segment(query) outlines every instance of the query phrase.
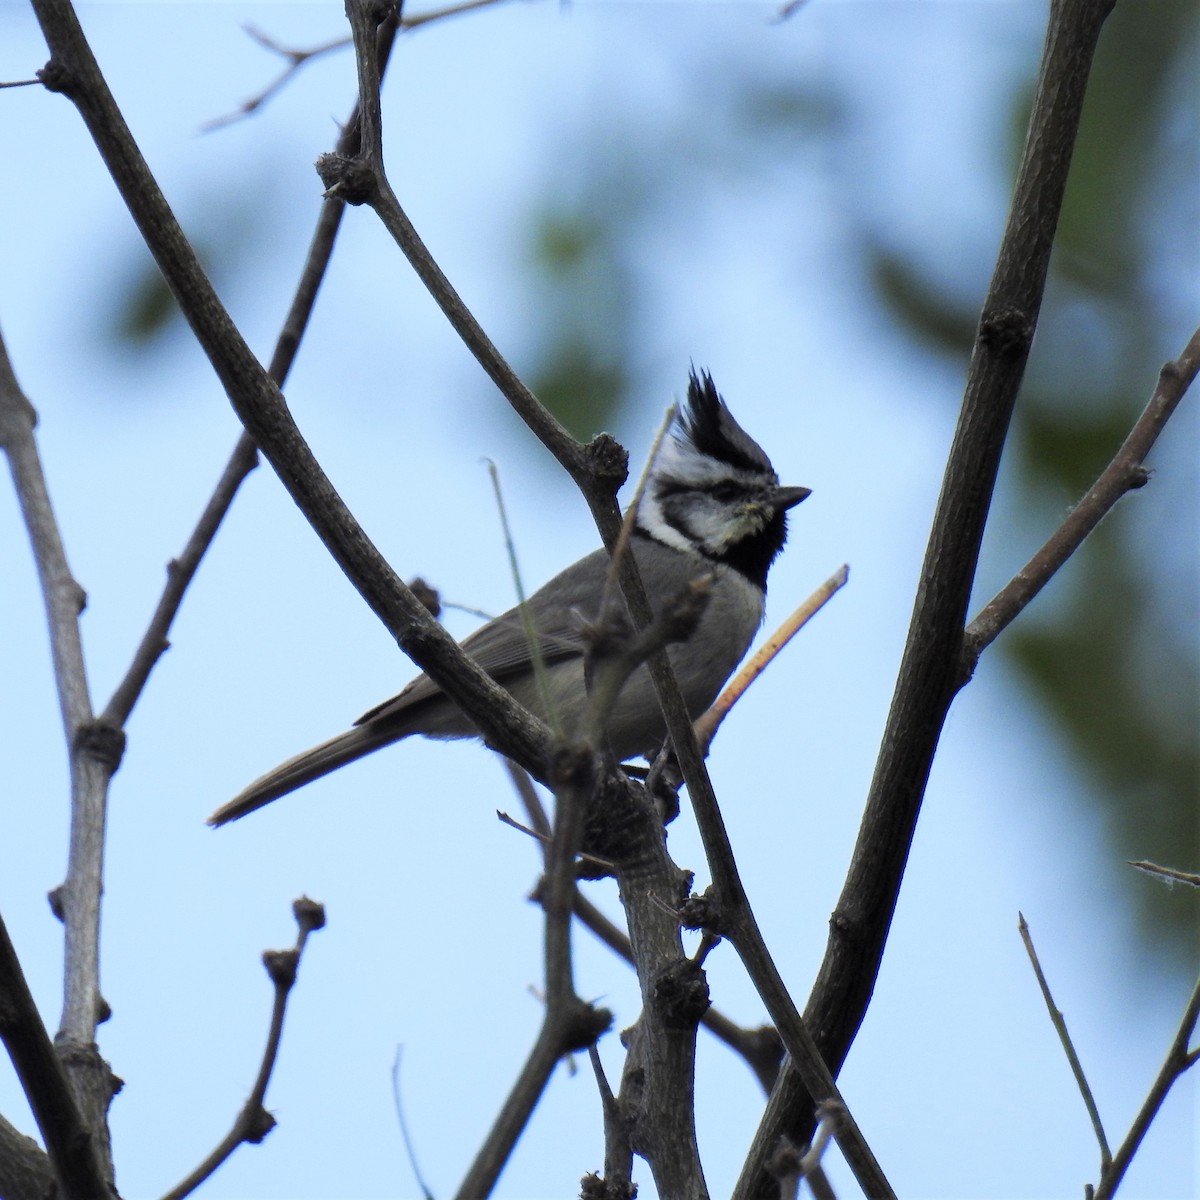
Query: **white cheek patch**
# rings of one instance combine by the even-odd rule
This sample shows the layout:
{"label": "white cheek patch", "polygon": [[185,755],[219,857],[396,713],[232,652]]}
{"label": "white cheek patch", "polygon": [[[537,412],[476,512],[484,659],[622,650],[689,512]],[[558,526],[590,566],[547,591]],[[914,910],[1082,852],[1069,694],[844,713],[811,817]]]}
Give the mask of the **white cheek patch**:
{"label": "white cheek patch", "polygon": [[666,520],[659,500],[651,487],[646,489],[641,500],[637,517],[637,525],[651,536],[662,543],[683,551],[689,551],[694,548],[693,543]]}

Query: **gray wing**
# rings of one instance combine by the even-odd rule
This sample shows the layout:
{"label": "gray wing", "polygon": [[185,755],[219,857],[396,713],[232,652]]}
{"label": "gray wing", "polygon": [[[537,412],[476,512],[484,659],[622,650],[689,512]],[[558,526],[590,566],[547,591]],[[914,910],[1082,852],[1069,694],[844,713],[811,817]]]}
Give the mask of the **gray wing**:
{"label": "gray wing", "polygon": [[[543,661],[547,666],[584,655],[585,649],[581,632],[582,623],[593,618],[597,596],[609,563],[607,553],[600,549],[574,563],[528,598],[528,607],[537,615],[536,632]],[[466,637],[461,648],[489,674],[501,684],[511,674],[527,671],[531,658],[529,643],[519,609],[514,607]],[[399,694],[371,709],[355,721],[356,726],[396,715],[442,694],[436,683],[423,674],[407,685]]]}

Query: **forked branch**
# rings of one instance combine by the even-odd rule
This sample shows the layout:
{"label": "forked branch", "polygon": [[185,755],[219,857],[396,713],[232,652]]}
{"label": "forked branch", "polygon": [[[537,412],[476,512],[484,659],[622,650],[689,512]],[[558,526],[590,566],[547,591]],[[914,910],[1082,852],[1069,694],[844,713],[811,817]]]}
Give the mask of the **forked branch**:
{"label": "forked branch", "polygon": [[277,1060],[287,1006],[309,935],[325,926],[325,906],[301,896],[292,907],[298,930],[295,946],[287,950],[263,952],[263,962],[274,988],[274,998],[266,1043],[255,1082],[248,1097],[235,1119],[229,1132],[197,1168],[165,1195],[161,1200],[183,1200],[214,1173],[241,1144],[259,1144],[275,1125],[274,1119],[264,1106],[265,1095]]}
{"label": "forked branch", "polygon": [[1096,1134],[1101,1158],[1098,1185],[1086,1190],[1091,1200],[1109,1200],[1116,1192],[1145,1136],[1175,1083],[1200,1060],[1200,1048],[1190,1048],[1200,1019],[1200,977],[1196,981],[1164,1061],[1128,1133],[1114,1154],[1110,1151],[1099,1113],[1075,1048],[1067,1032],[1064,1020],[1055,1003],[1034,949],[1024,917],[1020,916],[1019,929],[1055,1030],[1058,1034]]}
{"label": "forked branch", "polygon": [[1109,465],[1050,538],[1013,579],[985,607],[965,630],[962,669],[964,680],[970,677],[983,650],[1021,613],[1125,494],[1146,484],[1149,478],[1144,461],[1200,370],[1200,329],[1196,330],[1178,358],[1164,365],[1149,403]]}
{"label": "forked branch", "polygon": [[68,95],[80,112],[128,208],[237,413],[318,535],[374,612],[414,660],[471,718],[490,741],[500,745],[540,778],[547,762],[548,732],[460,650],[384,560],[344,504],[307,446],[275,385],[255,359],[213,289],[125,125],[68,0],[32,0],[53,56],[40,75],[47,86]]}
{"label": "forked branch", "polygon": [[[363,120],[363,153],[358,160],[347,162],[330,155],[317,166],[331,192],[350,203],[367,203],[373,207],[466,344],[528,426],[551,451],[584,492],[605,544],[612,551],[621,526],[614,493],[624,477],[624,455],[617,456],[602,436],[585,448],[576,444],[515,376],[430,256],[395,197],[384,171],[378,81],[369,53],[374,27],[384,7],[376,0],[346,0],[347,13],[354,33]],[[774,964],[759,931],[738,874],[729,840],[692,726],[665,653],[650,659],[649,667],[676,754],[682,768],[720,900],[724,933],[736,947],[787,1047],[815,1098],[845,1105]],[[849,1113],[838,1132],[839,1145],[861,1185],[873,1196],[891,1196],[891,1188],[852,1117]],[[620,565],[620,583],[635,627],[646,628],[654,617],[633,556],[626,555]]]}
{"label": "forked branch", "polygon": [[[999,464],[1041,306],[1049,262],[1096,43],[1114,0],[1052,0],[1043,55],[1010,213],[981,317],[958,421],[929,538],[900,671],[850,868],[831,922],[829,944],[805,1013],[825,1062],[839,1071],[871,1000],[933,758],[952,699],[960,686],[963,628]],[[771,1197],[774,1186],[763,1165],[783,1134],[803,1143],[812,1127],[813,1094],[790,1065],[780,1077],[736,1192],[738,1199]]]}

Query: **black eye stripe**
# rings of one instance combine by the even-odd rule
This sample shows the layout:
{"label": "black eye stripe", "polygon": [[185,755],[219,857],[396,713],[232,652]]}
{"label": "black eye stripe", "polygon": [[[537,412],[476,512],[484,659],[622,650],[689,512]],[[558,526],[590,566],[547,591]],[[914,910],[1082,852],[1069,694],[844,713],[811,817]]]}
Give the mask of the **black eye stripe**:
{"label": "black eye stripe", "polygon": [[690,481],[676,476],[659,476],[652,479],[654,490],[658,496],[665,497],[686,494],[698,496],[712,496],[720,500],[727,500],[749,496],[755,490],[753,486],[739,480],[726,478],[713,481],[699,482]]}

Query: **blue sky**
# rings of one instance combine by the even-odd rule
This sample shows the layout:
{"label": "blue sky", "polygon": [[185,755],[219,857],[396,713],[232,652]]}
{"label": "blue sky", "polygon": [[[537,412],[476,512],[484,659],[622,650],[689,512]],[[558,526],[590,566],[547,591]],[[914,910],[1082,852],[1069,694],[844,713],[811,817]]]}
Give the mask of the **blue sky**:
{"label": "blue sky", "polygon": [[[596,110],[610,110],[614,154],[646,117],[686,132],[722,119],[726,73],[804,80],[839,97],[841,138],[781,148],[779,167],[752,174],[686,172],[662,182],[678,221],[645,245],[636,375],[641,403],[614,429],[640,463],[665,404],[682,393],[689,361],[705,366],[786,481],[812,487],[770,585],[769,627],[845,561],[851,583],[762,680],[722,731],[711,770],[757,915],[786,979],[803,998],[819,962],[887,709],[962,373],[924,358],[878,316],[848,247],[856,211],[908,244],[935,243],[985,285],[1008,190],[988,151],[1007,88],[1037,62],[1040,4],[815,3],[781,26],[759,4],[509,4],[422,31],[401,45],[388,81],[385,138],[393,183],[436,257],[519,371],[537,352],[538,295],[521,273],[532,206],[580,187]],[[532,847],[493,815],[517,807],[499,764],[475,745],[403,744],[227,829],[210,832],[205,815],[271,764],[344,727],[412,674],[264,466],[247,483],[185,603],[165,656],[133,718],[111,801],[102,984],[115,1016],[100,1031],[102,1051],[127,1084],[111,1109],[119,1185],[127,1197],[155,1196],[185,1174],[221,1136],[253,1079],[271,1001],[259,953],[292,942],[289,902],[303,892],[327,903],[330,925],[309,943],[268,1102],[280,1125],[260,1148],[243,1148],[202,1192],[217,1199],[416,1196],[389,1097],[391,1057],[404,1044],[404,1099],[423,1170],[440,1196],[452,1190],[512,1080],[539,1024],[540,919],[525,899],[538,871]],[[1139,951],[1117,856],[1053,732],[999,662],[990,657],[951,711],[873,1006],[841,1078],[846,1097],[899,1194],[928,1198],[1077,1195],[1098,1160],[1091,1133],[1015,933],[1023,909],[1110,1126],[1121,1137],[1167,1047],[1189,983]],[[0,210],[0,322],[20,380],[40,412],[40,444],[74,572],[90,594],[83,627],[96,706],[108,699],[238,429],[201,355],[180,330],[139,354],[114,352],[105,340],[137,238],[69,103],[34,88],[0,93],[10,168]],[[534,586],[596,543],[585,508],[518,427],[367,210],[351,212],[287,394],[301,427],[351,507],[403,576],[422,574],[452,599],[497,612],[513,599],[484,459],[498,462],[526,583]],[[87,4],[83,23],[137,138],[188,229],[239,229],[238,267],[217,283],[254,349],[267,358],[306,248],[320,193],[311,160],[331,147],[354,88],[348,54],[315,64],[259,116],[212,135],[196,131],[269,80],[276,65],[238,29],[248,20],[293,46],[325,41],[343,27],[339,4]],[[61,988],[60,933],[43,899],[64,871],[66,775],[40,605],[15,504],[1,495],[1,724],[8,783],[0,848],[0,907],[52,1030]],[[598,1096],[584,1062],[558,1072],[497,1193],[506,1197],[567,1196],[603,1160]],[[702,1034],[698,1086],[699,1136],[713,1196],[727,1194],[761,1108],[749,1071]],[[1185,1081],[1153,1129],[1122,1194],[1150,1198],[1195,1194],[1196,1083]],[[630,972],[579,934],[578,989],[632,1022],[637,992]],[[0,4],[0,78],[27,77],[47,56],[28,10]],[[763,1014],[731,951],[721,947],[707,961],[715,1005],[748,1025]],[[979,590],[991,594],[1046,532],[1008,527],[989,535]],[[1183,473],[1196,428],[1193,411],[1163,438],[1159,474]],[[669,835],[675,860],[703,873],[698,842],[685,815]],[[0,1071],[0,1112],[31,1129],[15,1080]],[[621,1057],[611,1036],[603,1055],[613,1077]],[[1164,329],[1164,358],[1189,331]],[[840,1196],[854,1194],[843,1167],[832,1165]],[[1170,504],[1170,484],[1134,502]]]}

